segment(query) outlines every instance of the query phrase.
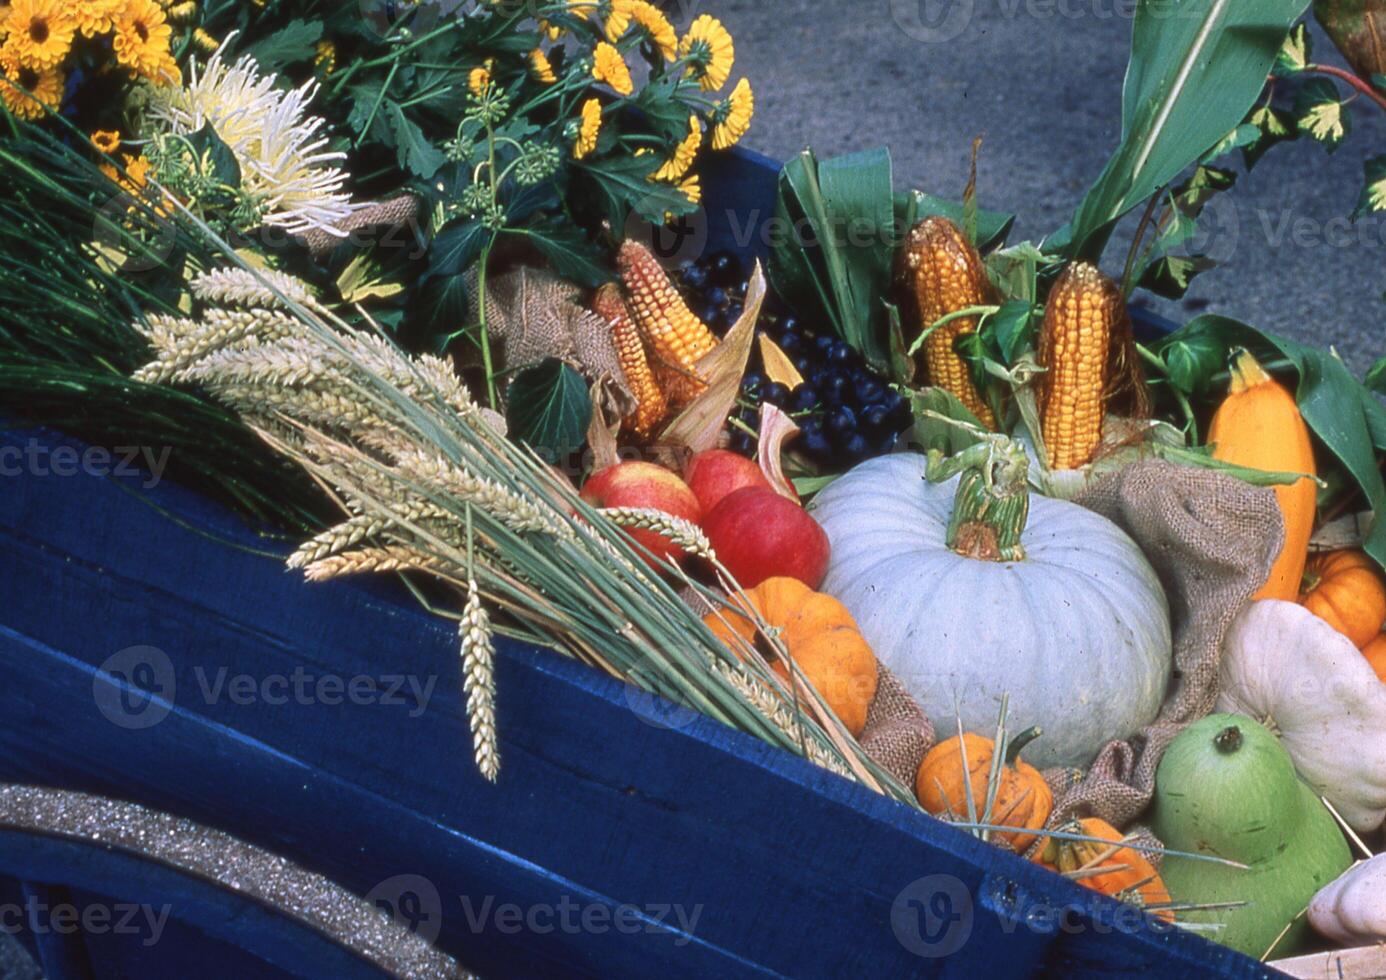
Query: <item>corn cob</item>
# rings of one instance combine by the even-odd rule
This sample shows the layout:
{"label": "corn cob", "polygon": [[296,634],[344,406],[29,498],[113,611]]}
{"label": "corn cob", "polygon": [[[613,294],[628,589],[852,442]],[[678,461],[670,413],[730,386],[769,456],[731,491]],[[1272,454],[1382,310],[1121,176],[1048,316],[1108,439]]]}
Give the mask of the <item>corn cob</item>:
{"label": "corn cob", "polygon": [[641,438],[648,438],[667,413],[667,401],[648,363],[641,337],[616,284],[609,283],[599,288],[593,300],[593,311],[611,325],[613,343],[628,387],[636,400],[636,409],[623,419],[623,424]]}
{"label": "corn cob", "polygon": [[1113,338],[1124,315],[1124,302],[1119,288],[1093,265],[1078,262],[1064,271],[1054,285],[1047,303],[1039,350],[1040,363],[1047,369],[1042,381],[1040,402],[1043,436],[1052,470],[1076,469],[1090,462],[1101,441]]}
{"label": "corn cob", "polygon": [[[990,290],[980,256],[959,228],[946,218],[935,216],[920,221],[911,231],[903,256],[904,272],[912,284],[922,330],[961,309],[986,304]],[[977,317],[963,317],[937,328],[925,341],[923,350],[925,367],[930,383],[953,393],[987,428],[996,429],[995,415],[974,386],[968,364],[956,350],[957,338],[974,332],[978,324]]]}
{"label": "corn cob", "polygon": [[627,241],[620,248],[617,259],[628,306],[643,341],[657,381],[671,403],[677,406],[689,402],[706,388],[706,383],[695,371],[697,363],[717,345],[717,338],[689,309],[663,269],[648,248],[635,241]]}

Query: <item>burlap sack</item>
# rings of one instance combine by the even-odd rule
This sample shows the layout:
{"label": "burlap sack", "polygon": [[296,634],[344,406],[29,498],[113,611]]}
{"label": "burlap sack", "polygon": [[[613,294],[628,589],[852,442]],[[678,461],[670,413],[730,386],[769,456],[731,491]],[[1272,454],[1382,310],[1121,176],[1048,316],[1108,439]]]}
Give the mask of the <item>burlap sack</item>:
{"label": "burlap sack", "polygon": [[345,241],[360,237],[366,231],[378,231],[401,243],[407,240],[407,236],[421,233],[418,228],[421,202],[419,198],[409,193],[385,200],[371,203],[353,212],[337,226],[346,238],[317,230],[308,231],[299,237],[316,259],[323,258]]}

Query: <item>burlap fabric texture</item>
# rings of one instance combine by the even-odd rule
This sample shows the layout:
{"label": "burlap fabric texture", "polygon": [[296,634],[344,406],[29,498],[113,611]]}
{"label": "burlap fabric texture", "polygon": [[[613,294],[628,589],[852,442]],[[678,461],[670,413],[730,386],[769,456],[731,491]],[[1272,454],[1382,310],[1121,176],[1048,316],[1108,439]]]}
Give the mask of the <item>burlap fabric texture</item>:
{"label": "burlap fabric texture", "polygon": [[[1266,579],[1283,542],[1283,523],[1273,492],[1215,472],[1151,458],[1131,465],[1092,487],[1077,502],[1113,521],[1141,547],[1163,584],[1170,604],[1174,644],[1174,675],[1169,694],[1155,721],[1128,741],[1111,741],[1085,773],[1057,769],[1044,773],[1056,792],[1051,827],[1074,817],[1096,816],[1124,829],[1147,807],[1153,793],[1155,772],[1165,748],[1186,725],[1210,713],[1216,700],[1220,655],[1227,630],[1244,604]],[[860,742],[869,755],[908,787],[914,785],[918,767],[935,737],[929,720],[891,674],[884,672]]]}

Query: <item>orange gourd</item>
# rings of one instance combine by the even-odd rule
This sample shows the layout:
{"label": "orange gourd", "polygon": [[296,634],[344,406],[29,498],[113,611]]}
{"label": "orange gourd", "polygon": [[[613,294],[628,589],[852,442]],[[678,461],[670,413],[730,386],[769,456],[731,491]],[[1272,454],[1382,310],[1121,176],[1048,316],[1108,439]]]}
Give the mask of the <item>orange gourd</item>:
{"label": "orange gourd", "polygon": [[1379,678],[1386,683],[1386,633],[1381,633],[1361,650]]}
{"label": "orange gourd", "polygon": [[1346,636],[1361,650],[1375,638],[1379,636],[1386,621],[1386,580],[1369,557],[1361,551],[1340,551],[1319,556],[1310,561],[1305,573],[1300,601],[1302,605]]}
{"label": "orange gourd", "polygon": [[[923,808],[931,814],[964,819],[968,817],[968,784],[979,823],[1040,830],[1048,819],[1053,805],[1052,792],[1040,772],[1019,759],[1019,751],[1039,734],[1039,729],[1030,729],[1009,741],[990,812],[985,809],[996,746],[994,740],[972,733],[955,736],[936,745],[925,756],[916,777],[916,794]],[[1035,841],[1035,835],[1012,832],[995,832],[990,839],[1021,854]],[[964,750],[968,783],[964,783]]]}
{"label": "orange gourd", "polygon": [[744,648],[734,639],[738,636],[762,653],[780,678],[789,681],[789,670],[774,653],[752,619],[752,610],[772,628],[779,630],[780,641],[801,672],[855,738],[865,729],[867,713],[878,686],[878,665],[872,649],[862,637],[851,614],[836,598],[814,591],[796,579],[777,576],[733,598],[733,605],[745,611],[745,615],[727,609],[704,617],[705,624],[734,652]]}
{"label": "orange gourd", "polygon": [[[1050,838],[1035,859],[1043,866],[1072,878],[1081,886],[1145,908],[1170,904],[1170,896],[1158,872],[1145,856],[1130,847],[1121,846],[1125,836],[1099,817],[1070,822],[1059,829],[1063,832],[1097,838],[1102,841],[1078,841]],[[1153,914],[1170,922],[1174,921],[1173,911],[1166,908],[1151,909]],[[1112,870],[1101,873],[1092,872],[1105,868]]]}
{"label": "orange gourd", "polygon": [[[1289,390],[1274,380],[1248,351],[1240,350],[1233,357],[1231,390],[1213,418],[1209,436],[1215,459],[1255,469],[1316,475],[1313,450],[1308,429]],[[1306,477],[1291,485],[1281,485],[1274,488],[1285,524],[1285,544],[1264,586],[1255,594],[1254,599],[1276,599],[1293,602],[1297,600],[1315,520],[1317,488],[1314,480]]]}

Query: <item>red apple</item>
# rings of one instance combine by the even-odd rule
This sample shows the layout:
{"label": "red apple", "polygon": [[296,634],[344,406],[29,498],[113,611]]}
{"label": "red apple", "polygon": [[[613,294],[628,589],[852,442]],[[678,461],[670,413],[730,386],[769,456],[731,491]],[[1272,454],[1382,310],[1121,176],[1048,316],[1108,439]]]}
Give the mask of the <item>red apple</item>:
{"label": "red apple", "polygon": [[711,449],[694,455],[684,467],[684,479],[696,497],[704,513],[709,513],[728,494],[747,487],[774,489],[756,462],[739,454],[723,449]]}
{"label": "red apple", "polygon": [[[695,495],[676,473],[654,464],[643,462],[627,462],[606,468],[590,477],[581,491],[582,499],[593,506],[603,508],[614,507],[654,509],[698,525],[702,516],[702,510]],[[665,536],[646,530],[630,530],[631,537],[660,558],[682,559],[684,553]]]}
{"label": "red apple", "polygon": [[829,539],[821,527],[803,508],[772,490],[750,487],[733,492],[722,499],[703,521],[703,528],[721,562],[744,588],[754,588],[767,579],[778,576],[794,577],[815,590],[820,585],[826,573],[830,551]]}

